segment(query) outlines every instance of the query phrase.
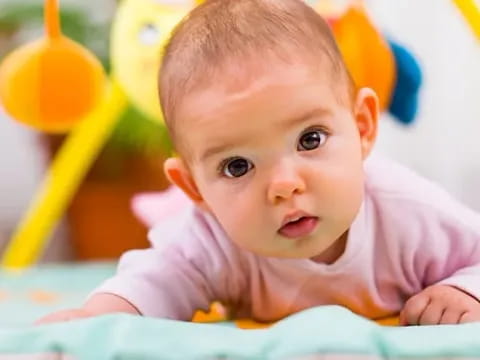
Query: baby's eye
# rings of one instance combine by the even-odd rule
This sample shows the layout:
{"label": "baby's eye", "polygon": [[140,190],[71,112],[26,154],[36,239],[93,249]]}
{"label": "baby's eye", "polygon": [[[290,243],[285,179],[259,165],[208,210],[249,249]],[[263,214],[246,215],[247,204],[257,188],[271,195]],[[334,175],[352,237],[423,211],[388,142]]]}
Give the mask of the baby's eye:
{"label": "baby's eye", "polygon": [[221,171],[226,177],[233,178],[237,178],[243,176],[254,167],[253,163],[246,159],[237,157],[238,158],[234,158],[228,159],[223,163]]}
{"label": "baby's eye", "polygon": [[311,130],[301,135],[297,147],[297,151],[310,151],[315,149],[323,145],[326,141],[328,136],[326,132],[321,130]]}

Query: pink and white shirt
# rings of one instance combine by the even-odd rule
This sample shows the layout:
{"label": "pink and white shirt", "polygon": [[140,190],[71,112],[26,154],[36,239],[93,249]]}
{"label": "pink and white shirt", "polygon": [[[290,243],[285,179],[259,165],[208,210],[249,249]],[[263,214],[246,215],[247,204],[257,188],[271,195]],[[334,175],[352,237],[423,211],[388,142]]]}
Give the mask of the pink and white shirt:
{"label": "pink and white shirt", "polygon": [[123,297],[135,306],[143,315],[189,321],[197,309],[207,310],[212,301],[218,300],[233,307],[238,317],[249,317],[261,321],[274,321],[307,308],[329,304],[342,305],[367,318],[378,319],[398,314],[408,298],[430,285],[440,283],[458,287],[480,300],[480,215],[462,205],[435,184],[420,177],[408,169],[382,158],[373,157],[365,163],[366,181],[364,203],[350,229],[345,251],[335,263],[329,265],[306,259],[286,259],[261,257],[239,248],[229,240],[222,228],[213,217],[188,203],[174,216],[168,217],[150,232],[151,249],[130,251],[122,256],[115,276],[96,289],[94,293],[107,292]]}

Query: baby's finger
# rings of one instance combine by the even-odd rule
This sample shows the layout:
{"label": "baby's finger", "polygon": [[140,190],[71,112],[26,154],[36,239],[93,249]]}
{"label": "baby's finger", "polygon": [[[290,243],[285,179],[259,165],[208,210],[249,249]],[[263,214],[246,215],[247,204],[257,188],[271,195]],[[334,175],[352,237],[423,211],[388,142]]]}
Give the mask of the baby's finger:
{"label": "baby's finger", "polygon": [[444,306],[438,302],[433,301],[428,304],[428,305],[420,317],[419,324],[422,325],[436,325],[440,323],[443,314],[445,310],[446,310]]}
{"label": "baby's finger", "polygon": [[41,318],[34,323],[36,325],[42,325],[60,322],[64,322],[87,317],[90,315],[84,311],[80,309],[74,309],[72,310],[65,310],[50,314]]}
{"label": "baby's finger", "polygon": [[458,324],[460,321],[462,315],[462,311],[454,310],[450,308],[447,308],[444,312],[439,323],[440,324],[445,324],[443,325],[450,324]]}
{"label": "baby's finger", "polygon": [[62,313],[55,313],[43,317],[35,321],[34,325],[43,325],[52,323],[57,322],[61,322],[66,320],[67,315]]}
{"label": "baby's finger", "polygon": [[468,311],[470,312],[464,312],[461,316],[459,320],[459,323],[463,323],[480,322],[480,312],[474,312]]}
{"label": "baby's finger", "polygon": [[408,300],[403,309],[400,315],[400,321],[402,325],[418,325],[420,321],[420,318],[430,301],[429,297],[425,295],[421,293],[414,296]]}

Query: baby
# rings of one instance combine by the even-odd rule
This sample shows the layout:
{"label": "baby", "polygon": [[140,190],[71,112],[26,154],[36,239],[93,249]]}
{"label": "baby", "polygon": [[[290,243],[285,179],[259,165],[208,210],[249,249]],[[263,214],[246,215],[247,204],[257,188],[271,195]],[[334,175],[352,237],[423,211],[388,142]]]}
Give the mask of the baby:
{"label": "baby", "polygon": [[121,258],[117,274],[95,290],[82,308],[55,313],[42,319],[40,323],[54,322],[118,312],[189,321],[197,309],[208,309],[212,301],[222,301],[239,316],[270,322],[311,307],[330,304],[341,305],[360,315],[375,320],[398,315],[403,325],[455,324],[480,320],[480,216],[457,202],[437,186],[394,163],[369,155],[375,142],[379,112],[376,94],[368,88],[357,89],[351,79],[327,25],[317,13],[300,0],[209,0],[192,11],[175,30],[165,50],[159,79],[160,99],[165,120],[179,155],[165,162],[166,175],[193,201],[182,213],[160,224],[151,233],[153,248],[128,252]]}

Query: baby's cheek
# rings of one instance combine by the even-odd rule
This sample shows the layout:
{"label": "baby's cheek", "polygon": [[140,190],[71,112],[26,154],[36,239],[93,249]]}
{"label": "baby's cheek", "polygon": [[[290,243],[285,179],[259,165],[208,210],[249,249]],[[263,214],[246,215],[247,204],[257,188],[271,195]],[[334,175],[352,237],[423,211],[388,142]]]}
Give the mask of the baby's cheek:
{"label": "baby's cheek", "polygon": [[255,206],[255,202],[248,201],[245,197],[239,196],[229,201],[225,202],[222,208],[223,210],[219,216],[219,220],[222,224],[230,237],[239,242],[244,243],[252,238],[251,233],[258,233],[258,221],[266,214],[261,214],[260,206]]}

